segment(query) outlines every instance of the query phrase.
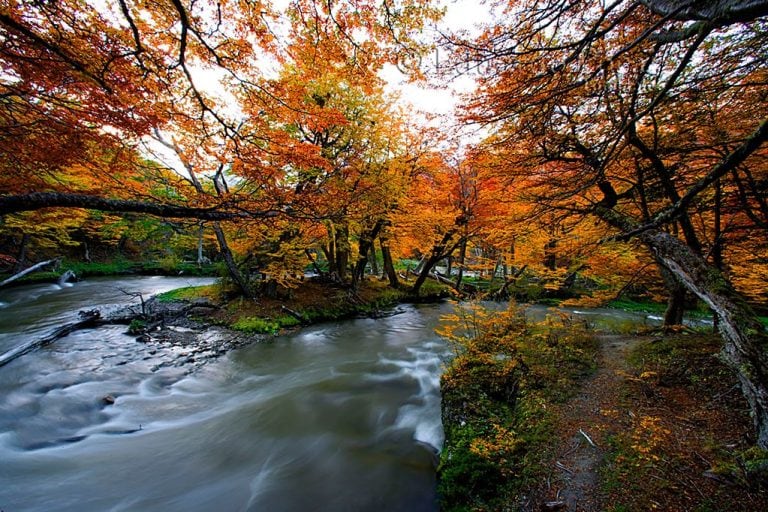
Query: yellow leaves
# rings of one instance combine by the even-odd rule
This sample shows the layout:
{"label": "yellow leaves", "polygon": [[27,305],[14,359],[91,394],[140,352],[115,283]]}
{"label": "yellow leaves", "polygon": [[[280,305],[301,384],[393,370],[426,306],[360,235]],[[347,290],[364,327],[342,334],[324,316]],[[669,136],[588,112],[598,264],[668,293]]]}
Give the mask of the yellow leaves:
{"label": "yellow leaves", "polygon": [[471,453],[495,463],[498,464],[504,476],[512,476],[511,462],[516,453],[521,447],[523,442],[513,430],[501,425],[495,423],[491,425],[492,431],[491,433],[482,437],[476,437],[471,441],[469,449]]}
{"label": "yellow leaves", "polygon": [[639,416],[634,423],[633,429],[630,435],[631,443],[631,447],[636,453],[640,461],[647,462],[654,462],[660,460],[659,448],[666,444],[672,431],[663,426],[662,418],[655,416]]}

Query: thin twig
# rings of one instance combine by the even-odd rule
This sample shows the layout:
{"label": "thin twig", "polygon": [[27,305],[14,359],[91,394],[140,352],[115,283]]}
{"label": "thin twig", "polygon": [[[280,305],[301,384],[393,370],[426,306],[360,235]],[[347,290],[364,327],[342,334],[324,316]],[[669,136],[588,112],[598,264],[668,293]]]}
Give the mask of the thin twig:
{"label": "thin twig", "polygon": [[579,433],[587,440],[589,444],[595,448],[597,448],[597,446],[587,433],[586,433],[581,429],[579,429]]}
{"label": "thin twig", "polygon": [[559,461],[556,461],[555,466],[560,469],[572,475],[575,473],[563,464]]}

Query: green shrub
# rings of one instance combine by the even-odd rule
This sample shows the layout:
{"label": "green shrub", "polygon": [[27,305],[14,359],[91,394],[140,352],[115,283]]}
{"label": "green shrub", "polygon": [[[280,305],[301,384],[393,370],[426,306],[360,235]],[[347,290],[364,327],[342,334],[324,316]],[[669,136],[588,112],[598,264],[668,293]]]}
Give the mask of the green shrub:
{"label": "green shrub", "polygon": [[140,334],[144,332],[147,326],[146,322],[142,320],[138,319],[132,319],[128,327],[128,333],[133,335]]}

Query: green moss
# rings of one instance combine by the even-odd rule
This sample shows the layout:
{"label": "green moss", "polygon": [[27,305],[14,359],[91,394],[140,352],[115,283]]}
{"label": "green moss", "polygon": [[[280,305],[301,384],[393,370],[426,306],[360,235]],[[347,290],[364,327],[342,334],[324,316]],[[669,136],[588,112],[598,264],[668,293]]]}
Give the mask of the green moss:
{"label": "green moss", "polygon": [[657,338],[650,342],[640,344],[628,355],[628,360],[638,373],[651,372],[668,385],[682,385],[700,388],[703,393],[714,385],[719,385],[723,382],[729,382],[734,379],[733,372],[720,362],[719,357],[722,341],[717,335],[710,333],[706,334],[698,333],[690,334],[685,333],[661,338]]}
{"label": "green moss", "polygon": [[271,319],[258,317],[243,317],[234,322],[231,326],[233,329],[245,332],[259,334],[278,334],[281,329],[296,326],[300,323],[297,319],[291,316],[286,315]]}
{"label": "green moss", "polygon": [[219,285],[204,285],[202,286],[193,286],[180,288],[161,293],[156,296],[157,301],[164,303],[185,300],[192,300],[200,298],[216,298],[220,293]]}
{"label": "green moss", "polygon": [[137,262],[124,259],[118,259],[107,262],[96,262],[64,261],[61,266],[61,273],[71,269],[79,278],[93,276],[106,276],[140,274],[155,275],[216,276],[218,271],[216,265],[205,265],[199,266],[194,263],[182,262],[175,258],[167,258],[162,260]]}
{"label": "green moss", "polygon": [[132,319],[128,327],[128,333],[133,335],[138,334],[144,332],[147,326],[145,321],[138,319]]}

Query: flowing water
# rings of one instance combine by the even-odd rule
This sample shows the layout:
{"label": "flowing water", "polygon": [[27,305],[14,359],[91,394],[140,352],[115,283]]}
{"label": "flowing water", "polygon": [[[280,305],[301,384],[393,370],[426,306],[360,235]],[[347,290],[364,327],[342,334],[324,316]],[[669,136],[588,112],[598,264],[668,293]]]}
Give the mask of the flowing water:
{"label": "flowing water", "polygon": [[[321,324],[267,341],[256,341],[202,365],[188,364],[195,359],[186,347],[138,342],[119,325],[79,331],[0,367],[0,512],[39,511],[399,511],[436,511],[435,459],[444,439],[440,419],[439,375],[450,350],[433,332],[441,314],[452,308],[448,305],[404,306],[392,317]],[[38,285],[0,290],[0,354],[76,319],[78,310],[139,303],[137,298],[179,287],[210,282],[202,279],[140,277],[119,279],[95,279],[69,285]],[[611,310],[570,310],[572,318],[599,325],[653,324],[657,318]],[[533,306],[528,315],[539,318],[553,311]],[[205,334],[216,337],[215,328]]]}
{"label": "flowing water", "polygon": [[[187,511],[436,511],[434,457],[442,442],[438,378],[449,351],[433,330],[446,306],[405,306],[393,317],[321,324],[266,342],[258,341],[220,357],[193,372],[179,361],[179,348],[164,348],[138,342],[118,326],[79,331],[0,367],[0,508],[3,512],[87,510]],[[149,294],[201,282],[193,279],[135,278],[115,280],[91,280],[70,286],[41,285],[16,288],[0,293],[0,353],[76,318],[77,311],[114,303],[136,303],[135,292]]]}

